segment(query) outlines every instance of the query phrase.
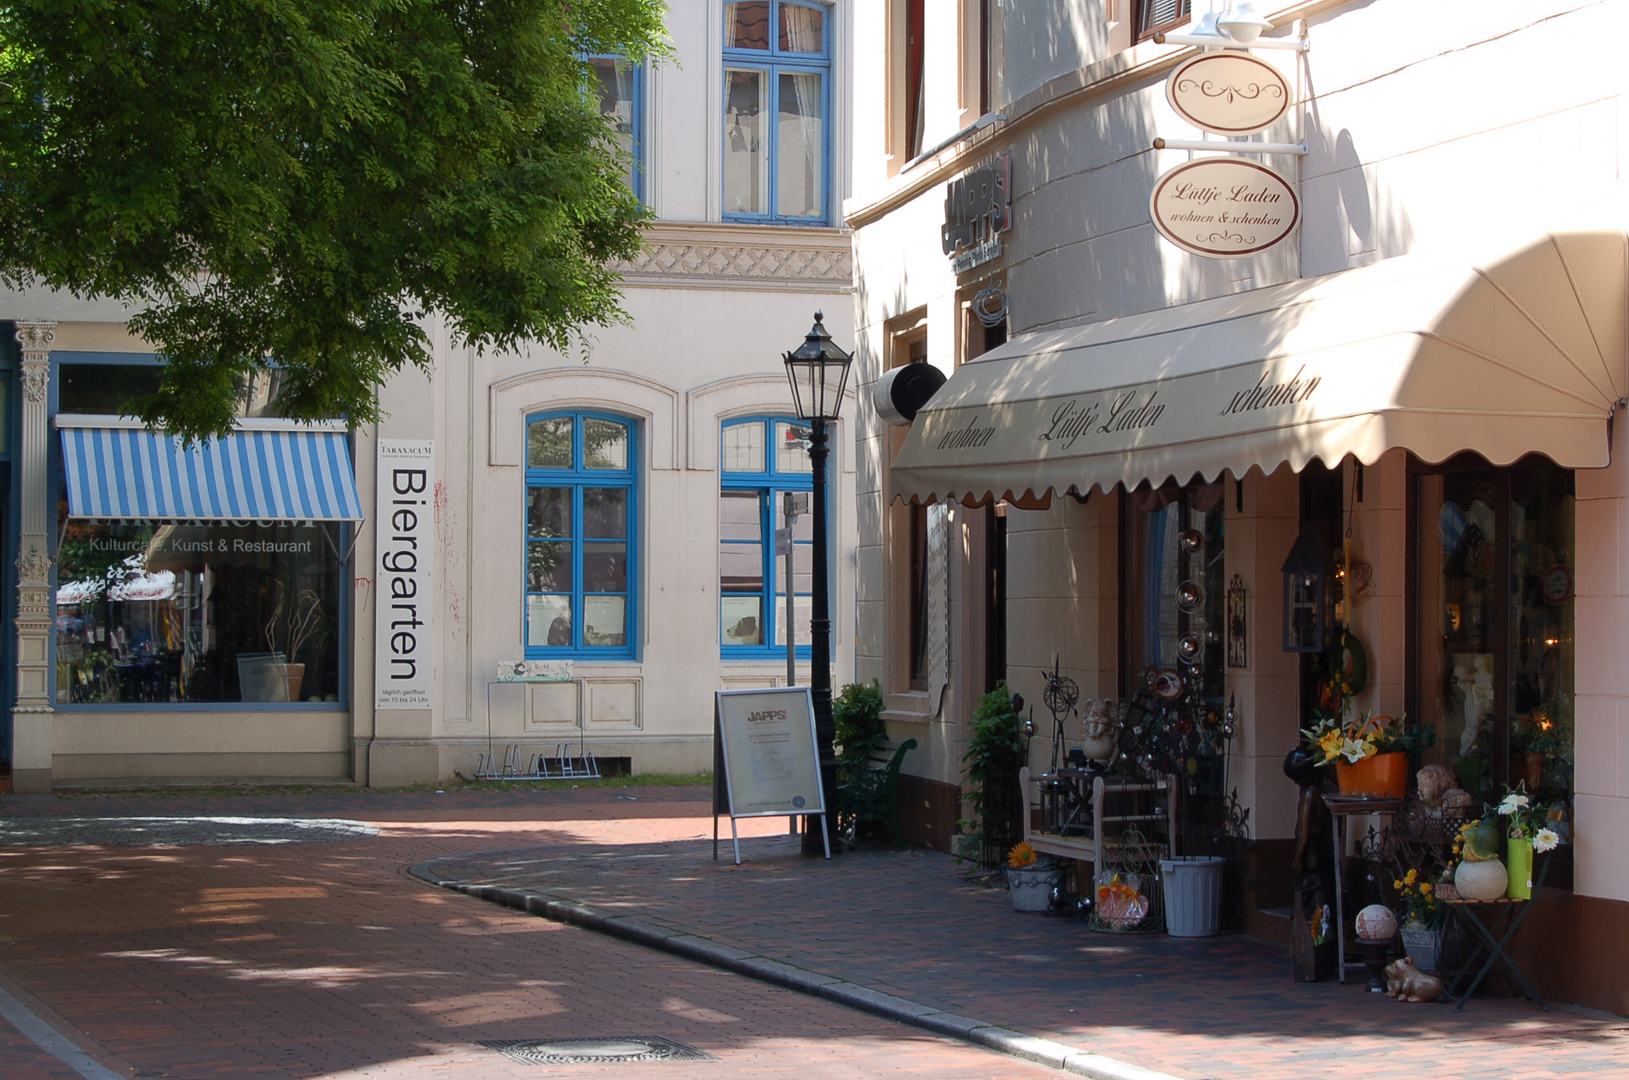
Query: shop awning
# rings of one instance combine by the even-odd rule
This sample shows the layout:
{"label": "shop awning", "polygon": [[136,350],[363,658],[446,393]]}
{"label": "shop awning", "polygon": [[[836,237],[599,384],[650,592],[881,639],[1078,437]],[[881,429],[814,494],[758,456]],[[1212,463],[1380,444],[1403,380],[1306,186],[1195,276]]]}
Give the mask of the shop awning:
{"label": "shop awning", "polygon": [[1245,473],[1254,465],[1269,473],[1285,462],[1298,470],[1315,457],[1332,464],[1350,453],[1367,464],[1400,446],[1433,463],[1470,449],[1501,465],[1538,451],[1564,467],[1600,467],[1608,463],[1608,421],[1626,394],[1626,236],[1620,232],[1555,234],[1496,261],[1456,268],[1407,256],[1344,272],[1102,322],[1019,337],[961,367],[919,414],[892,471],[893,494],[917,501],[1007,499],[1024,504],[1061,492]]}
{"label": "shop awning", "polygon": [[260,427],[184,448],[179,439],[132,425],[110,425],[105,418],[59,417],[70,517],[103,519],[303,521],[354,521],[363,518],[344,431],[259,421]]}

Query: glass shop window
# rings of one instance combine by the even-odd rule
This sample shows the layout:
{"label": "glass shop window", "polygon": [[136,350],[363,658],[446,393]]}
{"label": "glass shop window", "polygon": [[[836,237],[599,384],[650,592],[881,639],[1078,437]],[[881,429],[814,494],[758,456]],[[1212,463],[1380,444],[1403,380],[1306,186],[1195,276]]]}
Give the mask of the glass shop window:
{"label": "glass shop window", "polygon": [[58,553],[55,626],[56,690],[58,704],[339,702],[341,694],[340,568],[337,552],[343,538],[341,526],[314,523],[110,522],[71,520],[64,525]]}
{"label": "glass shop window", "polygon": [[[164,366],[155,360],[133,363],[95,363],[59,362],[53,372],[57,395],[58,413],[125,416],[128,404],[137,398],[154,393],[159,389]],[[240,381],[237,415],[243,417],[275,417],[281,414],[275,402],[283,385],[283,372],[277,369],[254,373]]]}
{"label": "glass shop window", "polygon": [[1196,686],[1207,705],[1221,710],[1224,679],[1224,482],[1144,489],[1128,493],[1123,521],[1125,559],[1122,586],[1124,626],[1123,685],[1127,697],[1143,692],[1161,700],[1175,700]]}
{"label": "glass shop window", "polygon": [[1509,468],[1495,468],[1470,455],[1416,477],[1417,625],[1417,717],[1437,729],[1437,746],[1425,756],[1454,770],[1461,786],[1481,800],[1497,802],[1505,786],[1522,782],[1536,799],[1566,803],[1572,798],[1574,714],[1574,473],[1537,458]]}

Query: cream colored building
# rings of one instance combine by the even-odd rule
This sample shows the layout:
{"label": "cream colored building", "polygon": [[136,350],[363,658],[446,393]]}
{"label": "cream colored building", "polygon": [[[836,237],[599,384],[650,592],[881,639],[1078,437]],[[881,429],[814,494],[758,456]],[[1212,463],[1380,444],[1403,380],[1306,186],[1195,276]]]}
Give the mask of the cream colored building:
{"label": "cream colored building", "polygon": [[[1629,696],[1615,652],[1629,617],[1622,528],[1629,495],[1620,412],[1626,395],[1623,74],[1614,52],[1626,26],[1623,5],[1573,3],[1413,4],[1405,2],[1264,4],[1273,36],[1309,47],[1254,51],[1282,74],[1291,107],[1255,140],[1306,148],[1241,155],[1278,171],[1299,200],[1299,227],[1281,244],[1245,258],[1205,258],[1169,243],[1151,222],[1150,195],[1166,171],[1209,154],[1153,144],[1208,139],[1167,100],[1166,78],[1201,47],[1154,40],[1154,31],[1192,32],[1185,6],[1131,0],[965,1],[943,19],[904,0],[866,9],[856,30],[856,98],[887,103],[857,116],[853,130],[857,340],[860,360],[858,675],[885,684],[890,731],[924,744],[904,765],[916,838],[950,846],[968,721],[978,695],[1000,676],[1037,706],[1031,768],[1049,768],[1042,690],[1055,659],[1087,699],[1127,699],[1168,671],[1206,733],[1169,764],[1201,777],[1228,764],[1207,782],[1251,811],[1247,926],[1284,935],[1298,790],[1280,769],[1322,681],[1307,659],[1285,649],[1283,563],[1305,528],[1368,580],[1348,611],[1370,678],[1354,709],[1408,715],[1436,732],[1435,759],[1484,796],[1522,778],[1560,806],[1571,838],[1525,932],[1551,955],[1526,967],[1546,993],[1624,1012],[1629,1006],[1620,955],[1596,948],[1629,926],[1629,879],[1611,844],[1629,825],[1622,715]],[[867,391],[883,371],[919,360],[951,377],[907,429],[879,421]],[[1175,588],[1187,580],[1203,586],[1193,611],[1177,608]],[[1174,652],[1188,633],[1201,653],[1199,677]],[[1229,635],[1229,587],[1242,591],[1246,619]],[[1230,700],[1238,712],[1236,737],[1215,738]],[[1004,199],[981,186],[1010,174]]]}
{"label": "cream colored building", "polygon": [[[644,255],[620,269],[630,325],[596,331],[570,355],[536,345],[487,354],[456,346],[432,317],[433,366],[401,374],[383,389],[384,422],[365,430],[289,430],[260,386],[233,441],[249,471],[235,478],[255,500],[216,505],[179,450],[116,419],[117,391],[153,377],[153,349],[124,332],[124,309],[37,291],[0,297],[19,344],[5,360],[9,511],[6,620],[19,628],[6,647],[15,699],[4,744],[15,789],[213,779],[345,781],[388,786],[471,775],[490,748],[499,770],[512,746],[522,769],[537,755],[593,753],[603,768],[692,773],[711,768],[713,691],[786,682],[784,578],[773,544],[781,493],[811,486],[781,355],[801,343],[819,309],[838,343],[852,340],[850,240],[839,219],[846,192],[850,12],[845,4],[710,0],[675,5],[668,24],[678,62],[644,70],[601,61],[602,101],[641,163],[631,180],[655,213]],[[851,673],[855,534],[852,440],[839,436],[830,464],[836,677]],[[807,619],[808,516],[798,526],[794,596]],[[567,681],[491,683],[521,660],[534,660]]]}

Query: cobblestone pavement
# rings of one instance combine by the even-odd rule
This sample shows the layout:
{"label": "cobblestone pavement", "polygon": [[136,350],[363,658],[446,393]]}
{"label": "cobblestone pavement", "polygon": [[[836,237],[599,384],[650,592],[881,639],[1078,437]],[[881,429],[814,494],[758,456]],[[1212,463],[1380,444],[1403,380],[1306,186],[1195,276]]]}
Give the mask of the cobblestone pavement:
{"label": "cobblestone pavement", "polygon": [[[711,827],[701,791],[659,788],[555,790],[385,794],[329,793],[285,797],[61,799],[0,796],[0,819],[19,829],[73,818],[163,818],[185,831],[185,818],[302,818],[368,822],[377,836],[271,845],[0,847],[0,989],[117,1076],[206,1080],[275,1077],[389,1080],[413,1077],[495,1080],[595,1076],[657,1080],[776,1076],[953,1080],[1054,1075],[1050,1070],[698,964],[437,889],[405,874],[405,867],[431,857],[491,848],[616,850],[619,842],[698,844]],[[487,1041],[654,1036],[696,1047],[714,1060],[606,1065],[524,1065],[480,1044]],[[78,1080],[79,1075],[0,1020],[0,1076],[8,1080]],[[785,829],[784,820],[748,823],[759,836]]]}

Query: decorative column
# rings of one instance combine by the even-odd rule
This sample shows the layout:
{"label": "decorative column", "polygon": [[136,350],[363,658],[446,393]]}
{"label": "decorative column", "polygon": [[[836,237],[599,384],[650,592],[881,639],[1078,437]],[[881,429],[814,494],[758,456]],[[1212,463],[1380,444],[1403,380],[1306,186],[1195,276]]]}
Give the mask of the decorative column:
{"label": "decorative column", "polygon": [[17,322],[16,338],[21,345],[20,520],[18,553],[17,660],[17,698],[13,708],[13,780],[16,791],[50,791],[52,764],[52,725],[50,695],[49,638],[52,622],[50,595],[50,529],[55,503],[48,490],[48,393],[50,374],[50,347],[54,340],[56,322]]}

